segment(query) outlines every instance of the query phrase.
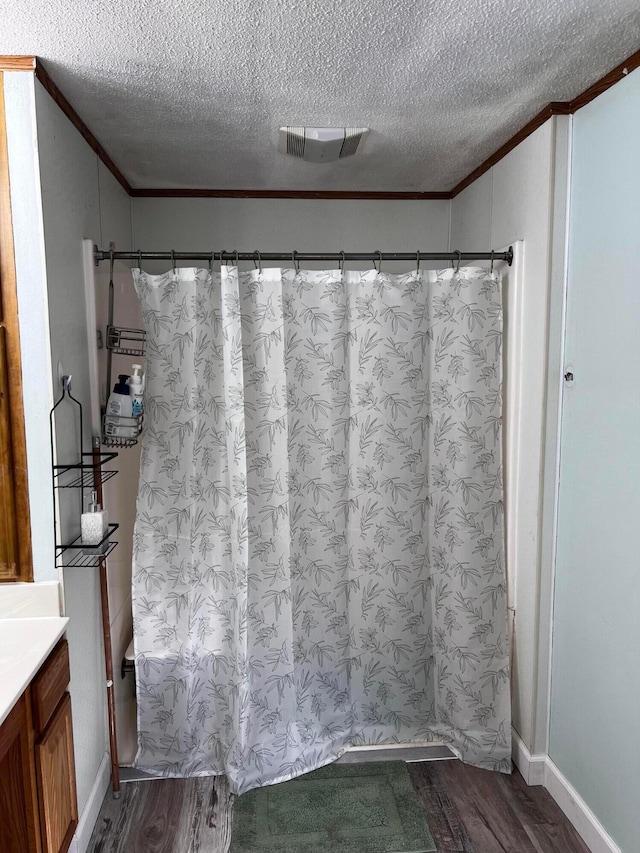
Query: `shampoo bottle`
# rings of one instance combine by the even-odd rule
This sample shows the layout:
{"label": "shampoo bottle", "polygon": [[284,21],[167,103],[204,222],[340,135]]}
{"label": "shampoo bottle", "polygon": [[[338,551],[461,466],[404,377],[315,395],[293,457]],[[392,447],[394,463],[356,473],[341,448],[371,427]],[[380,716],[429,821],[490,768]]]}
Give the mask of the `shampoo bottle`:
{"label": "shampoo bottle", "polygon": [[119,380],[115,385],[107,403],[105,423],[105,431],[107,435],[128,438],[137,438],[137,429],[132,419],[132,399],[127,381],[129,377],[124,374],[119,376]]}

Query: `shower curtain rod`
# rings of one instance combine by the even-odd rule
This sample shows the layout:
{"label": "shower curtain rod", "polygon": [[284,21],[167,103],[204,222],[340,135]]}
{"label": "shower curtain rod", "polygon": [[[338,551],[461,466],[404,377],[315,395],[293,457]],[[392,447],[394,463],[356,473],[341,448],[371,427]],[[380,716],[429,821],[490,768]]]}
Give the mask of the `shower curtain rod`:
{"label": "shower curtain rod", "polygon": [[104,260],[159,260],[172,262],[177,261],[250,261],[254,262],[287,261],[295,264],[305,262],[332,261],[339,263],[343,261],[424,261],[445,260],[455,262],[471,260],[483,260],[504,261],[511,265],[513,260],[513,251],[511,246],[506,252],[421,252],[378,252],[358,253],[348,252],[318,253],[283,253],[220,251],[198,252],[150,252],[102,250],[95,246],[94,251],[95,265]]}

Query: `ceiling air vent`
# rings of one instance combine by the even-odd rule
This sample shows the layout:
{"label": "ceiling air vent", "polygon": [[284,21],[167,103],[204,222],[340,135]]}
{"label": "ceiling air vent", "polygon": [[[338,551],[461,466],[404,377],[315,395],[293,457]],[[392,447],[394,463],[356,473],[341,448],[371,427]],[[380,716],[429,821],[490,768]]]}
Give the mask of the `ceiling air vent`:
{"label": "ceiling air vent", "polygon": [[310,162],[330,162],[355,154],[362,140],[369,133],[369,128],[329,128],[289,126],[279,128],[279,136],[278,151],[300,158]]}

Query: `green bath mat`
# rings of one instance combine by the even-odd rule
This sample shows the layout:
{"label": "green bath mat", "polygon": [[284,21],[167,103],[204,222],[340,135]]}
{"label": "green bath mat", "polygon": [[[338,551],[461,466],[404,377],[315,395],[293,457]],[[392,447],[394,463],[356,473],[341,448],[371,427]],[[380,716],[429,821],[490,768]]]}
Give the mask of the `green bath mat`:
{"label": "green bath mat", "polygon": [[250,791],[235,800],[230,853],[433,853],[436,848],[404,762],[377,762],[359,764],[329,765],[294,780]]}

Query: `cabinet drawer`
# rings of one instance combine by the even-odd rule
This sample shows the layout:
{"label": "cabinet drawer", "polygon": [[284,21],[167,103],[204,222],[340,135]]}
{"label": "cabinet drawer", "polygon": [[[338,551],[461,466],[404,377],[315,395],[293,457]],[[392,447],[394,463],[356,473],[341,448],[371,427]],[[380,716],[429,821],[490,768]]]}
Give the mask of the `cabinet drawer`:
{"label": "cabinet drawer", "polygon": [[32,699],[33,724],[36,735],[40,734],[45,728],[58,703],[64,694],[70,680],[69,658],[67,641],[63,639],[57,645],[39,671],[33,682],[31,691]]}

